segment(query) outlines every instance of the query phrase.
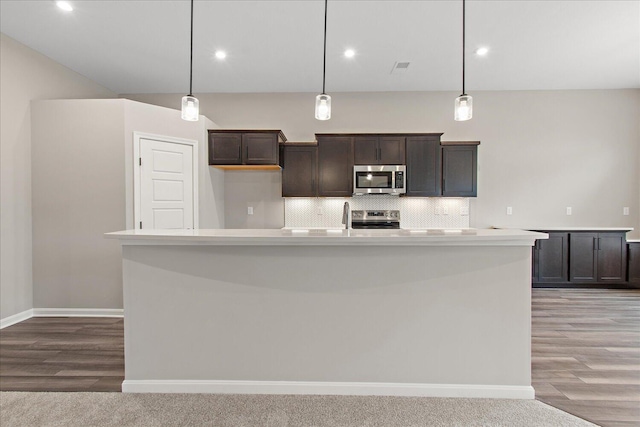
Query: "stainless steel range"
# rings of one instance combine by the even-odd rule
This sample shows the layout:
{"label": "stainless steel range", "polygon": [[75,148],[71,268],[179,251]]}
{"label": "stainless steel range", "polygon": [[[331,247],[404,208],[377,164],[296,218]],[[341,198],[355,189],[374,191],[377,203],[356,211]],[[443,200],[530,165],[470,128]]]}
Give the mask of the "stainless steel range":
{"label": "stainless steel range", "polygon": [[400,210],[354,210],[352,213],[352,219],[351,224],[353,229],[400,229]]}

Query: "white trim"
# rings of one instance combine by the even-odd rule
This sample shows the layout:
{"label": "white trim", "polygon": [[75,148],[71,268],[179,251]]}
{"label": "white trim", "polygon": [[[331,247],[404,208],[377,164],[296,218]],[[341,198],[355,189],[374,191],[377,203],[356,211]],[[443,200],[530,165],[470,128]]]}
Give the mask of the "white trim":
{"label": "white trim", "polygon": [[33,317],[33,309],[29,309],[22,312],[0,319],[0,330],[7,327],[18,323]]}
{"label": "white trim", "polygon": [[199,148],[197,140],[193,140],[139,132],[133,131],[133,164],[134,168],[133,179],[134,213],[133,217],[134,221],[133,225],[135,230],[140,230],[139,226],[141,213],[140,210],[140,187],[141,183],[139,162],[135,160],[140,158],[140,139],[150,139],[162,142],[188,145],[192,146],[193,202],[193,229],[199,229],[199,185],[198,181],[199,169]]}
{"label": "white trim", "polygon": [[446,384],[386,383],[337,382],[264,381],[233,381],[211,380],[125,380],[122,384],[122,391],[132,393],[207,393],[230,394],[294,394],[317,395],[367,395],[470,398],[530,399],[534,399],[535,395],[534,389],[530,386]]}
{"label": "white trim", "polygon": [[124,317],[124,309],[89,309],[81,308],[83,309],[75,308],[33,308],[33,317]]}

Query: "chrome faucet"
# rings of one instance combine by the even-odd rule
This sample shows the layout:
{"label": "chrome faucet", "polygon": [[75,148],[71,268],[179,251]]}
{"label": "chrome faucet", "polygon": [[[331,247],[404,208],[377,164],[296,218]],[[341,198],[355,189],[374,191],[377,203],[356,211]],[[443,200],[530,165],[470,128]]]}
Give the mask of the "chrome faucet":
{"label": "chrome faucet", "polygon": [[345,229],[349,229],[349,219],[350,207],[349,202],[345,202],[343,208],[342,225],[343,223],[345,225]]}

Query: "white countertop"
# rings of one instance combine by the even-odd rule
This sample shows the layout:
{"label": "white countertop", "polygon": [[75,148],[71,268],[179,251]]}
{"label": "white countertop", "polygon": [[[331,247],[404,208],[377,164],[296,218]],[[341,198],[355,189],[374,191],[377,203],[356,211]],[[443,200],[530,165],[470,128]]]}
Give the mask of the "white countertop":
{"label": "white countertop", "polygon": [[538,239],[548,239],[548,234],[512,229],[466,229],[454,230],[450,229],[390,230],[300,229],[289,230],[285,229],[199,229],[197,230],[128,230],[104,234],[106,238],[119,239],[123,245],[293,245],[312,246],[316,245],[329,246],[335,245],[396,246],[530,246]]}
{"label": "white countertop", "polygon": [[635,230],[633,227],[524,227],[520,228],[514,227],[501,227],[495,226],[492,228],[499,229],[514,229],[529,230],[552,231],[604,231],[602,232],[611,231],[625,231],[627,232]]}

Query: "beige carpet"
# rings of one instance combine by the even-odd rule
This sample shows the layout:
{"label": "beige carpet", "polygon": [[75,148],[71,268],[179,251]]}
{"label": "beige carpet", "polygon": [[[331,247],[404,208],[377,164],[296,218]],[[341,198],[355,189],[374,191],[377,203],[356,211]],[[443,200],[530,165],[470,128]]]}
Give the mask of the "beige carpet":
{"label": "beige carpet", "polygon": [[459,399],[394,397],[259,395],[161,394],[17,392],[1,392],[0,397],[0,427],[107,426],[275,426],[404,426],[546,426],[553,427],[594,426],[588,422],[535,400]]}

